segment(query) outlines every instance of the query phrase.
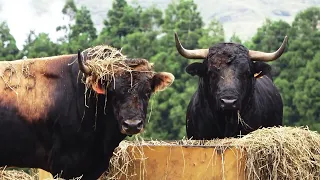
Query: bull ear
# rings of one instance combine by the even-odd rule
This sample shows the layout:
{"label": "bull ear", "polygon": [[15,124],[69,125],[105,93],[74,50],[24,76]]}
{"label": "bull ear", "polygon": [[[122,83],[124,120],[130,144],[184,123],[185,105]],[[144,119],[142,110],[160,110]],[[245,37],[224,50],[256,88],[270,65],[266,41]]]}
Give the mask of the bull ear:
{"label": "bull ear", "polygon": [[271,76],[271,66],[264,62],[257,61],[259,62],[254,62],[254,76],[255,78],[259,78],[265,75],[270,76]]}
{"label": "bull ear", "polygon": [[173,83],[173,82],[175,78],[173,74],[166,72],[161,72],[159,73],[158,73],[154,75],[152,81],[153,79],[153,92],[163,91],[164,90]]}
{"label": "bull ear", "polygon": [[193,63],[187,66],[186,68],[186,72],[191,75],[193,75],[191,76],[197,75],[201,77],[205,74],[206,70],[206,66],[202,63],[197,62]]}
{"label": "bull ear", "polygon": [[93,90],[98,94],[105,94],[105,90],[100,82],[96,82],[98,83],[94,83],[92,86]]}
{"label": "bull ear", "polygon": [[86,84],[91,84],[91,88],[98,94],[105,94],[105,88],[104,90],[103,86],[100,81],[96,81],[95,78],[94,78],[91,76],[90,76],[86,78]]}

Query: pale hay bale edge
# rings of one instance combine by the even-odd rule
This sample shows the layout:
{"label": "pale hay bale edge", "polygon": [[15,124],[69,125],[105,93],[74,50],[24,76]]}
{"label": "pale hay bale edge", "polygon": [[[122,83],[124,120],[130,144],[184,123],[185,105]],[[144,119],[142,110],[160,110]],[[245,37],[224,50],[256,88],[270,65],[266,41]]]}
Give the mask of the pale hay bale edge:
{"label": "pale hay bale edge", "polygon": [[27,173],[22,170],[17,170],[9,168],[8,169],[5,167],[0,167],[0,179],[3,180],[33,180],[37,179],[36,175],[31,175]]}

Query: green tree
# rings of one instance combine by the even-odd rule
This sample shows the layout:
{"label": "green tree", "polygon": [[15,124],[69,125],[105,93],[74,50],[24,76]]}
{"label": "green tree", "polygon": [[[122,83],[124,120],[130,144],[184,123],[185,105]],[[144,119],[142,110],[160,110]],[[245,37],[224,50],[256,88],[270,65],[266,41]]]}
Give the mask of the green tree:
{"label": "green tree", "polygon": [[319,65],[320,35],[319,31],[320,13],[320,8],[316,7],[312,7],[298,13],[291,25],[288,24],[282,21],[274,21],[267,20],[265,24],[260,28],[259,28],[257,33],[252,39],[252,43],[250,48],[265,51],[273,51],[277,49],[281,43],[285,35],[288,35],[289,41],[285,54],[278,60],[272,63],[274,77],[276,86],[279,88],[284,102],[284,121],[286,125],[309,125],[312,129],[320,131],[319,118],[319,96],[318,91],[320,87],[318,85],[320,75],[317,73],[319,70]]}
{"label": "green tree", "polygon": [[71,31],[69,38],[71,40],[77,40],[79,36],[80,36],[85,33],[87,34],[87,41],[90,42],[96,39],[97,37],[96,33],[97,33],[92,20],[91,17],[90,12],[84,6],[79,10],[77,11],[75,19],[75,25],[74,25],[70,27]]}
{"label": "green tree", "polygon": [[291,109],[291,113],[290,115],[292,119],[289,119],[289,123],[294,124],[307,124],[312,125],[317,120],[319,124],[319,109],[317,106],[317,94],[313,92],[318,88],[316,82],[318,82],[317,73],[310,74],[310,72],[315,72],[317,69],[317,62],[319,61],[319,57],[318,53],[320,49],[320,34],[317,28],[320,21],[320,8],[312,7],[298,13],[292,23],[292,27],[290,30],[289,35],[292,39],[289,45],[287,56],[283,60],[286,66],[282,69],[279,75],[280,78],[285,79],[292,83],[290,88],[292,93],[284,96],[290,96],[291,101],[287,102]]}
{"label": "green tree", "polygon": [[219,43],[224,42],[225,35],[223,27],[221,23],[215,19],[211,20],[208,26],[208,27],[203,30],[203,34],[201,38],[199,40],[199,45],[204,48],[208,48],[215,44]]}
{"label": "green tree", "polygon": [[238,43],[241,44],[242,42],[239,36],[238,37],[235,33],[231,36],[229,41],[234,43]]}
{"label": "green tree", "polygon": [[320,86],[319,82],[320,78],[320,62],[319,60],[320,56],[320,52],[317,52],[313,59],[308,62],[303,75],[302,75],[296,80],[294,84],[295,92],[293,99],[293,101],[296,106],[297,111],[300,117],[299,121],[297,121],[297,125],[308,125],[312,129],[320,131]]}
{"label": "green tree", "polygon": [[123,40],[125,36],[134,32],[138,29],[139,29],[140,19],[140,15],[143,9],[139,6],[135,8],[129,5],[128,4],[126,0],[114,0],[112,6],[112,8],[108,11],[107,16],[108,17],[104,22],[104,27],[101,32],[97,40],[97,43],[102,44],[107,44],[117,48],[121,48],[123,44]]}
{"label": "green tree", "polygon": [[10,33],[10,30],[6,22],[2,22],[0,25],[0,61],[5,61],[12,60],[16,59],[19,52],[19,50],[16,45],[16,42],[14,38]]}
{"label": "green tree", "polygon": [[58,51],[58,48],[56,44],[51,41],[47,33],[40,33],[37,35],[34,31],[30,31],[22,51],[21,50],[21,54],[19,54],[20,58],[24,57],[24,56],[28,58],[35,58],[44,57],[53,56],[57,55]]}
{"label": "green tree", "polygon": [[139,25],[136,29],[136,31],[130,33],[123,37],[123,45],[122,47],[125,54],[131,57],[142,57],[146,59],[149,59],[157,53],[159,52],[159,42],[157,37],[159,36],[160,32],[159,30],[162,23],[163,23],[162,14],[161,10],[160,10],[155,7],[150,7],[141,11],[139,21]]}
{"label": "green tree", "polygon": [[185,136],[185,119],[186,109],[192,95],[195,91],[197,84],[197,78],[189,75],[185,72],[185,68],[189,64],[189,60],[184,58],[179,55],[176,49],[174,39],[174,32],[177,32],[181,40],[186,48],[199,48],[199,40],[203,34],[203,23],[200,14],[197,9],[197,5],[191,0],[180,0],[178,1],[173,1],[165,11],[164,22],[161,27],[162,31],[162,35],[159,39],[159,44],[158,53],[151,58],[151,61],[155,63],[155,67],[157,71],[167,71],[173,73],[176,79],[172,86],[165,91],[157,94],[151,99],[152,109],[152,113],[149,124],[146,129],[145,137],[156,139],[179,139]]}
{"label": "green tree", "polygon": [[284,21],[281,20],[277,21],[273,21],[269,19],[266,19],[266,20],[262,26],[263,27],[258,28],[257,33],[252,37],[253,46],[248,48],[257,50],[262,51],[268,52],[276,50],[282,42],[284,37],[288,34],[291,27],[289,24]]}
{"label": "green tree", "polygon": [[[74,11],[75,9],[75,17],[74,15],[75,22],[70,25],[69,33],[66,37],[68,38],[63,40],[60,47],[60,51],[62,54],[75,53],[80,49],[85,49],[94,45],[94,43],[97,37],[97,31],[95,27],[91,18],[90,12],[88,11],[86,7],[82,6],[80,9],[72,8],[68,8],[70,9],[70,13]],[[64,8],[63,11],[64,13]]]}
{"label": "green tree", "polygon": [[73,0],[66,0],[66,4],[64,6],[62,10],[62,14],[64,15],[64,19],[68,19],[66,20],[70,22],[69,23],[65,25],[58,26],[56,29],[57,32],[62,31],[63,31],[64,35],[63,37],[59,38],[59,41],[63,42],[68,41],[69,37],[68,37],[70,32],[71,24],[74,23],[77,11],[77,8]]}

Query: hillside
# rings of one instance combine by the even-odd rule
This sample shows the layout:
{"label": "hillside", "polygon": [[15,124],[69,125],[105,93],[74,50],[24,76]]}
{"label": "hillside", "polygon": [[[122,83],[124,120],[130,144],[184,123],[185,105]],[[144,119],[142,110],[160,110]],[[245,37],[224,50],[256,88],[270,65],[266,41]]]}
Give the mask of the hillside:
{"label": "hillside", "polygon": [[[204,21],[207,22],[214,17],[224,24],[224,28],[228,39],[234,32],[243,40],[250,38],[262,24],[266,18],[277,20],[281,19],[290,23],[298,12],[311,6],[320,6],[320,0],[284,0],[280,1],[274,0],[223,0],[193,0],[198,6],[198,10],[200,11]],[[53,1],[47,0],[30,0],[20,1],[18,7],[15,1],[5,0],[0,0],[0,21],[7,21],[12,33],[16,39],[18,46],[20,49],[25,40],[29,31],[34,30],[37,32],[44,32],[49,33],[52,39],[56,39],[59,35],[55,30],[55,28],[63,23],[61,11],[66,0],[57,0]],[[75,0],[75,1],[79,8],[82,5],[87,6],[91,12],[93,20],[98,30],[101,30],[103,24],[103,20],[106,16],[107,11],[112,7],[112,0]],[[172,0],[128,0],[129,3],[138,3],[143,7],[147,7],[155,4],[158,8],[165,9]],[[23,14],[23,16],[18,15]]]}
{"label": "hillside", "polygon": [[[294,17],[298,12],[311,6],[320,6],[320,0],[284,0],[280,1],[276,0],[223,0],[225,1],[217,0],[193,0],[198,6],[199,11],[200,11],[204,21],[207,22],[214,18],[218,19],[223,25],[228,39],[235,32],[241,39],[245,40],[251,37],[255,33],[257,28],[261,26],[266,18],[269,18],[275,20],[283,20],[289,23],[293,21]],[[78,4],[85,5],[92,11],[93,18],[97,25],[101,25],[102,20],[105,16],[106,9],[110,8],[112,1],[109,1],[104,4],[102,3],[107,1],[97,0],[77,0]],[[151,1],[147,0],[129,0],[130,3],[137,2],[143,7],[154,5],[164,10],[168,4],[173,1],[169,0],[155,0]]]}

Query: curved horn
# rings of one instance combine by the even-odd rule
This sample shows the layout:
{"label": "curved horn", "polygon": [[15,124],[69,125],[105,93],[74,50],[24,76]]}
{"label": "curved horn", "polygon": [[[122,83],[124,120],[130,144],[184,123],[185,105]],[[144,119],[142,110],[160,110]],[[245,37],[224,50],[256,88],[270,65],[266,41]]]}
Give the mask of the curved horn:
{"label": "curved horn", "polygon": [[180,54],[181,55],[186,58],[195,59],[202,59],[207,58],[207,57],[209,50],[207,49],[202,49],[188,50],[184,48],[181,44],[177,34],[175,31],[175,37],[176,47],[178,51]]}
{"label": "curved horn", "polygon": [[265,53],[265,52],[249,50],[249,55],[250,59],[257,61],[272,61],[278,59],[283,53],[285,49],[288,39],[288,38],[286,35],[279,49],[276,51],[272,53]]}
{"label": "curved horn", "polygon": [[78,50],[78,60],[79,68],[84,74],[89,75],[91,74],[91,72],[90,68],[85,65],[82,60],[82,56],[81,55],[80,50]]}

